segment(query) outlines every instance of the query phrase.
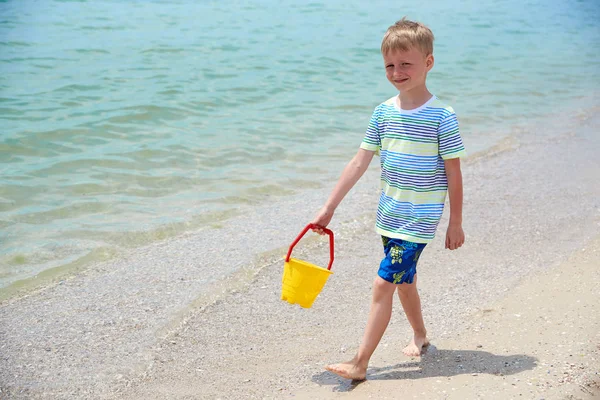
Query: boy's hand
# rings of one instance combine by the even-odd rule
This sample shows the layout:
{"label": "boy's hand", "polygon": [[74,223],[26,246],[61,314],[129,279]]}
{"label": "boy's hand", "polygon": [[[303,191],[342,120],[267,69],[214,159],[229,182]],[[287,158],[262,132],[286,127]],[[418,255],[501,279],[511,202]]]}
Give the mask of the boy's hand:
{"label": "boy's hand", "polygon": [[[320,210],[316,216],[312,221],[311,224],[317,225],[324,228],[329,224],[333,216],[334,211],[325,206]],[[311,229],[315,232],[321,235],[323,235],[326,233],[321,229]]]}
{"label": "boy's hand", "polygon": [[465,236],[461,224],[450,224],[447,229],[445,244],[446,249],[454,250],[459,248],[463,245],[465,240]]}

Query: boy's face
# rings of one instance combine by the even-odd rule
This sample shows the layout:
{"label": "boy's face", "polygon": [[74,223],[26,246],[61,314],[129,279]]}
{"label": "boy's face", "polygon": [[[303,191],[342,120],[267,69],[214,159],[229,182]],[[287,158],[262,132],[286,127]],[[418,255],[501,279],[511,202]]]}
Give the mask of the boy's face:
{"label": "boy's face", "polygon": [[383,55],[387,79],[401,92],[407,92],[411,90],[425,85],[426,76],[433,66],[434,60],[432,54],[424,55],[418,48],[412,48],[407,51],[397,50],[392,50]]}

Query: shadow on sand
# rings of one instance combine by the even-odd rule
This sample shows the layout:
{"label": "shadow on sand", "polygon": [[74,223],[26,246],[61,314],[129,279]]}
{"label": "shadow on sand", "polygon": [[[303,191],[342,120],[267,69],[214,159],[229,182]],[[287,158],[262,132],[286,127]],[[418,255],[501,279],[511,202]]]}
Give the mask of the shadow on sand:
{"label": "shadow on sand", "polygon": [[[521,354],[513,355],[496,355],[485,351],[473,350],[438,350],[434,345],[430,345],[426,353],[421,356],[421,360],[413,360],[386,367],[370,367],[367,372],[367,380],[393,380],[416,379],[432,377],[447,377],[466,374],[481,374],[510,375],[535,368],[537,359],[530,356]],[[333,392],[350,392],[364,381],[353,381],[342,378],[328,371],[317,374],[313,375],[312,380],[319,385],[333,385]]]}

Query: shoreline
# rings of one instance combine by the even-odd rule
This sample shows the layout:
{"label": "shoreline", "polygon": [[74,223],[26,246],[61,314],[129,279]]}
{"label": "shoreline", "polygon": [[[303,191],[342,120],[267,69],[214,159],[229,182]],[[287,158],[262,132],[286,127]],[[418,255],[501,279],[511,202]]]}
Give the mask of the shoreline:
{"label": "shoreline", "polygon": [[[135,253],[139,252],[144,253],[148,247],[169,245],[169,242],[176,242],[194,235],[201,235],[205,230],[218,229],[230,223],[236,224],[236,219],[243,219],[243,213],[264,212],[269,212],[271,201],[271,195],[253,206],[242,206],[240,210],[213,211],[216,219],[202,227],[198,228],[198,222],[193,222],[194,230],[184,230],[179,232],[174,236],[169,236],[173,228],[169,225],[157,227],[146,233],[134,233],[138,236],[142,235],[159,237],[167,235],[167,240],[159,240],[140,245],[122,248],[114,247],[100,247],[94,248],[88,253],[68,263],[55,266],[45,269],[34,275],[15,280],[6,286],[0,288],[0,304],[27,295],[44,290],[57,284],[61,281],[97,268],[107,264],[118,262],[119,258],[135,257]],[[488,146],[481,147],[480,139],[475,141],[478,145],[475,152],[470,151],[465,160],[466,164],[479,162],[487,157],[493,157],[506,151],[512,151],[518,144],[517,136],[524,130],[533,129],[537,123],[529,121],[527,124],[519,123],[512,125],[511,129],[496,135],[496,140]],[[308,195],[315,204],[327,197],[331,188],[329,184],[336,179],[343,168],[345,161],[340,161],[338,170],[329,170],[329,178],[318,181],[319,188],[302,189],[297,193],[287,196],[272,196],[278,205],[277,209],[290,209],[294,203],[299,203],[297,199]],[[592,115],[595,107],[589,105],[597,103],[596,95],[589,95],[586,101],[581,100],[570,104],[575,114]],[[365,180],[371,180],[370,188],[375,188],[378,184],[372,185],[378,178],[365,176],[358,184],[363,186],[361,190],[366,190],[369,185]],[[373,162],[370,168],[370,173],[376,176],[377,163]],[[539,122],[545,119],[538,115],[534,120]],[[285,232],[294,235],[293,230],[289,230]],[[204,216],[196,219],[204,221]],[[229,213],[234,214],[230,217],[225,217]],[[311,192],[319,193],[314,196]],[[352,215],[346,217],[351,219]]]}
{"label": "shoreline", "polygon": [[[100,265],[49,288],[0,304],[0,335],[3,358],[0,365],[0,386],[8,398],[92,398],[96,399],[143,398],[283,398],[303,390],[312,379],[332,379],[322,373],[323,365],[350,357],[361,337],[370,301],[370,285],[380,258],[380,240],[373,232],[373,216],[361,216],[377,195],[378,180],[372,176],[358,185],[339,209],[332,227],[336,234],[336,260],[331,277],[312,309],[304,310],[280,301],[282,257],[289,242],[322,202],[319,196],[291,199],[288,205],[299,211],[284,221],[273,221],[267,207],[241,217],[235,225],[211,232],[210,238],[190,235],[177,242],[165,242],[105,265]],[[443,238],[448,215],[444,214],[436,236],[421,258],[419,274],[425,320],[435,345],[450,343],[469,326],[475,313],[507,296],[524,278],[549,272],[600,234],[600,189],[596,183],[599,116],[593,115],[549,138],[533,134],[520,137],[510,151],[499,152],[464,165],[467,246],[453,253],[443,250]],[[411,332],[400,312],[396,311],[388,329],[394,336],[386,337],[377,353],[402,347]],[[299,257],[321,266],[328,256],[326,240],[311,239],[297,250]],[[203,275],[203,265],[228,265],[232,268],[212,280]],[[227,276],[246,265],[242,286],[228,286]],[[251,220],[266,228],[258,237],[244,230]],[[215,299],[198,300],[205,285],[214,285]],[[210,243],[231,243],[231,236],[244,246],[213,248]],[[262,262],[247,255],[275,248]]]}
{"label": "shoreline", "polygon": [[[169,242],[176,242],[195,235],[202,235],[203,231],[212,229],[213,223],[206,228],[182,233],[173,237],[141,246],[122,250],[105,248],[95,249],[88,254],[70,263],[46,269],[33,276],[17,280],[6,286],[0,288],[0,305],[41,292],[57,285],[66,280],[75,278],[89,271],[100,269],[105,265],[115,262],[120,258],[135,257],[136,252],[146,252],[148,248],[156,246],[169,246]],[[462,163],[467,164],[476,163],[487,157],[493,157],[504,152],[513,150],[518,145],[513,135],[507,134],[488,147],[468,155]],[[372,183],[378,181],[378,163],[374,161],[359,184],[359,189],[354,191],[364,191],[369,189],[378,190]],[[221,215],[221,219],[215,222],[214,227],[221,228],[228,223],[242,225],[235,220],[243,219],[243,213],[238,211],[235,215],[226,218]],[[298,203],[294,198],[302,198],[309,191],[305,191],[278,201],[278,208],[286,209],[291,208],[289,204]],[[287,244],[281,247],[269,249],[253,255],[255,259],[265,258],[274,253],[287,252]],[[318,202],[326,197],[330,188],[323,186],[318,191],[321,196],[313,196]],[[256,207],[259,213],[269,210],[268,200]],[[369,218],[373,212],[369,211],[360,215],[356,215],[351,219],[360,219]],[[290,234],[295,233],[289,229]],[[267,264],[273,262],[268,260]]]}

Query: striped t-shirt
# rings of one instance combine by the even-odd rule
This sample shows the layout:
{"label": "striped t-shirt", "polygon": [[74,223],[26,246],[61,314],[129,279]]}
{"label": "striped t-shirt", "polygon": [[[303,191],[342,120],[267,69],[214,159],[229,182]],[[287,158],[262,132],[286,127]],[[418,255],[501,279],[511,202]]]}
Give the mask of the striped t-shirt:
{"label": "striped t-shirt", "polygon": [[376,232],[386,237],[402,239],[418,243],[427,243],[432,240],[442,214],[447,191],[447,179],[443,160],[461,157],[466,154],[459,131],[458,122],[453,109],[442,103],[434,96],[420,107],[412,110],[403,110],[399,107],[396,96],[376,107],[372,116],[364,139],[360,147],[370,151],[378,151],[381,159],[381,190],[376,222]]}

